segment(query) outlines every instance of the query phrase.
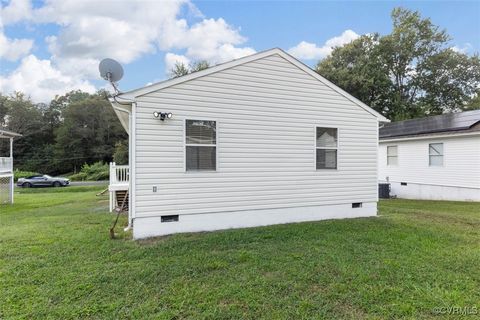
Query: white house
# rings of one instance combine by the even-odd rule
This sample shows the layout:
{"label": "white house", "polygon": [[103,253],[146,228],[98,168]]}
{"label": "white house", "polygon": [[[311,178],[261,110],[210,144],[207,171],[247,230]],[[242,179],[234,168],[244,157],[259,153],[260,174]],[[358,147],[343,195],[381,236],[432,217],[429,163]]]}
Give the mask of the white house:
{"label": "white house", "polygon": [[443,200],[480,201],[480,110],[447,114],[420,119],[408,120],[387,124],[380,129],[379,174],[379,181],[388,181],[391,185],[391,193],[401,198]]}
{"label": "white house", "polygon": [[120,120],[130,136],[129,193],[129,217],[135,239],[174,233],[204,231],[327,219],[375,216],[377,212],[377,159],[379,122],[389,121],[361,102],[337,87],[300,62],[280,49],[272,49],[180,77],[121,94],[111,101]]}
{"label": "white house", "polygon": [[0,139],[9,139],[9,157],[1,156],[0,159],[0,204],[14,203],[14,184],[13,161],[13,139],[22,135],[16,133],[4,130],[0,130]]}

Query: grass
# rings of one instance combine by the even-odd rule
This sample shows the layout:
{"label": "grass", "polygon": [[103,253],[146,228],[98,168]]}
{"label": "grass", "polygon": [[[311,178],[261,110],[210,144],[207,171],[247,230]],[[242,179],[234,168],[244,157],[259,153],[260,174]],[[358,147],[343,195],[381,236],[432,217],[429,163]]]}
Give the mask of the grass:
{"label": "grass", "polygon": [[54,189],[32,189],[18,191],[15,205],[0,207],[0,319],[73,319],[82,318],[105,319],[141,318],[152,319],[193,318],[254,319],[263,318],[286,319],[307,318],[346,319],[439,318],[432,308],[454,306],[480,309],[480,203],[439,202],[392,200],[380,202],[380,217],[295,224],[207,233],[185,234],[135,242],[119,226],[120,239],[110,240],[107,232],[115,216],[107,213],[108,198],[95,196],[103,187],[69,187]]}

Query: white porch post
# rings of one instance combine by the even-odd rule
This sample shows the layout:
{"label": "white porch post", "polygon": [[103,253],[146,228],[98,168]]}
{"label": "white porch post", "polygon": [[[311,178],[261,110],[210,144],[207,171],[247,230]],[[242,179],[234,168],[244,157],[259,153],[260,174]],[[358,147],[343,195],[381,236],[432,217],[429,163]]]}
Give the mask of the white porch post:
{"label": "white porch post", "polygon": [[[109,167],[109,187],[113,184],[116,178],[116,175],[115,162],[110,162]],[[113,212],[114,206],[114,197],[115,191],[109,191],[109,212]]]}
{"label": "white porch post", "polygon": [[13,162],[13,138],[10,138],[10,169],[11,173],[10,184],[10,201],[12,205],[14,202],[14,181]]}

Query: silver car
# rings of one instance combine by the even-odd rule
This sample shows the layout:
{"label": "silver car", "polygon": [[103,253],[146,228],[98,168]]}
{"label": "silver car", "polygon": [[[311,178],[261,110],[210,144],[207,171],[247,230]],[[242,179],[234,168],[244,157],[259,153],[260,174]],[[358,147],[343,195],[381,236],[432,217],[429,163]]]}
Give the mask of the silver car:
{"label": "silver car", "polygon": [[33,187],[55,187],[68,186],[70,182],[69,179],[61,177],[52,177],[48,175],[36,175],[25,178],[19,178],[17,182],[17,186],[22,187],[28,188]]}

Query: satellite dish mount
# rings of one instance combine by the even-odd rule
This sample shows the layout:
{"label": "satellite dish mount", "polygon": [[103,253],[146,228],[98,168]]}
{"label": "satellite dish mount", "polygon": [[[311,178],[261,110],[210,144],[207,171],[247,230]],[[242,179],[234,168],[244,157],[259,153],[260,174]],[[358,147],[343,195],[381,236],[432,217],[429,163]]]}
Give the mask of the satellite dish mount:
{"label": "satellite dish mount", "polygon": [[99,65],[100,76],[104,79],[110,82],[115,91],[116,95],[120,93],[118,89],[117,83],[123,76],[124,71],[121,65],[116,61],[110,58],[106,58],[101,61]]}

